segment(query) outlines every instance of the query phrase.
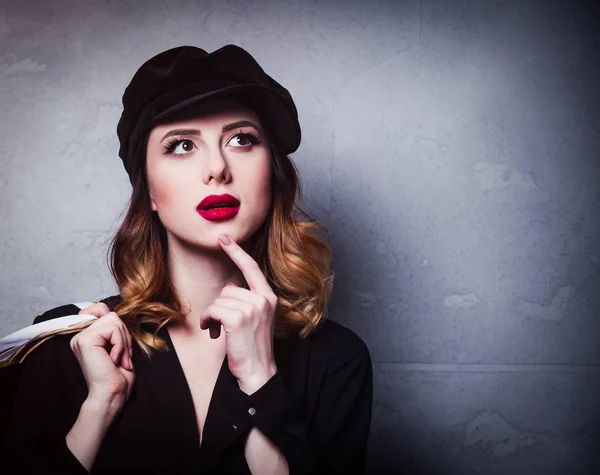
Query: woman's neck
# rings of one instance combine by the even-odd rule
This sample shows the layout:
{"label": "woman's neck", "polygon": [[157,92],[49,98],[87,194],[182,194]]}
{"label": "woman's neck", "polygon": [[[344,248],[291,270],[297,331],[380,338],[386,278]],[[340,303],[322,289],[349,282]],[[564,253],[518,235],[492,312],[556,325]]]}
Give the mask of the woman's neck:
{"label": "woman's neck", "polygon": [[167,261],[170,278],[178,297],[189,312],[184,323],[177,330],[190,335],[198,335],[209,332],[200,330],[199,320],[202,313],[219,295],[227,282],[232,282],[240,287],[248,288],[247,284],[241,271],[223,250],[200,250],[195,247],[181,245],[181,242],[172,238],[169,243],[169,249]]}

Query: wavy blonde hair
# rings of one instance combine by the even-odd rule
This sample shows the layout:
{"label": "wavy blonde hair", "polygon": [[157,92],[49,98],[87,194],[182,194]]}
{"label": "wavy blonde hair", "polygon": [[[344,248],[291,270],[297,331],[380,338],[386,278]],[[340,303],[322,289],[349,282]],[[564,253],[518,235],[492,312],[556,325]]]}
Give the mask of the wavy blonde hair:
{"label": "wavy blonde hair", "polygon": [[[298,171],[277,140],[264,128],[270,146],[272,165],[271,208],[264,223],[243,247],[256,261],[278,299],[275,320],[275,338],[282,338],[297,332],[302,339],[311,334],[326,315],[334,277],[330,269],[331,251],[327,242],[319,236],[318,230],[328,231],[324,225],[316,221],[300,207],[302,192]],[[123,320],[131,335],[147,356],[151,357],[152,350],[168,351],[167,343],[156,334],[165,324],[185,320],[185,310],[176,293],[168,273],[166,232],[156,213],[151,211],[146,170],[146,155],[149,131],[140,142],[134,154],[130,177],[133,188],[124,220],[110,242],[110,270],[117,285],[122,302],[113,309]],[[85,322],[78,325],[41,335],[33,345],[21,349],[11,360],[22,362],[31,351],[52,336],[79,332],[93,322]]]}

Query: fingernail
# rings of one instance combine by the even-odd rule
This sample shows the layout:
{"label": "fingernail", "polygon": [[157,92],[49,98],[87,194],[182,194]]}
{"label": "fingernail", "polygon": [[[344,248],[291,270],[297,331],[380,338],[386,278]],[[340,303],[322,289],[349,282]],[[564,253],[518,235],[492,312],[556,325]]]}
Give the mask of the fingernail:
{"label": "fingernail", "polygon": [[226,245],[229,245],[231,242],[231,240],[227,235],[223,234],[224,235],[220,235],[219,238],[222,243]]}

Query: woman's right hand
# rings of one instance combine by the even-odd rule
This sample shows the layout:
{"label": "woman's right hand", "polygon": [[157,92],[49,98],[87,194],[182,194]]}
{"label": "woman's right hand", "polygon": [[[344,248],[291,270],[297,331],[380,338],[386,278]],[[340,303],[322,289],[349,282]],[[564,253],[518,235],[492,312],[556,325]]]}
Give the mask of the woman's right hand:
{"label": "woman's right hand", "polygon": [[115,312],[111,312],[107,305],[103,303],[98,303],[81,310],[78,314],[92,314],[100,318],[71,339],[70,345],[81,367],[88,389],[88,396],[86,400],[111,407],[116,413],[122,408],[129,397],[135,380],[135,375],[132,360],[132,340],[128,330],[121,319]]}

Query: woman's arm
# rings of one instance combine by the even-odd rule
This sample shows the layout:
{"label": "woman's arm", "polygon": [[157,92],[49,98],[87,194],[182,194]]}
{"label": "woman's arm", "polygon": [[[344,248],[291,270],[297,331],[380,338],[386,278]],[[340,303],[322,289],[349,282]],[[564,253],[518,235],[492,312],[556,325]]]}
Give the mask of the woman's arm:
{"label": "woman's arm", "polygon": [[248,436],[245,447],[245,455],[248,466],[253,475],[289,475],[289,467],[286,459],[284,455],[278,447],[269,440],[257,427],[253,427]]}
{"label": "woman's arm", "polygon": [[69,399],[66,394],[71,385],[63,379],[64,368],[59,368],[63,351],[56,351],[58,342],[50,340],[31,353],[22,365],[12,407],[6,408],[8,421],[4,437],[4,446],[0,448],[1,460],[8,460],[12,471],[6,472],[16,474],[43,473],[49,470],[53,473],[84,475],[90,472],[108,429],[119,412],[115,407],[99,400],[85,399],[81,405],[77,419],[69,431],[68,414],[71,410],[66,404]]}
{"label": "woman's arm", "polygon": [[[372,408],[372,366],[369,352],[365,344],[360,340],[355,340],[352,350],[343,347],[337,348],[341,357],[329,362],[321,386],[316,396],[314,413],[303,420],[292,406],[281,413],[281,426],[277,430],[277,424],[273,424],[272,439],[281,447],[290,467],[290,473],[311,473],[327,475],[346,474],[365,474],[366,455]],[[281,388],[279,398],[291,399],[285,388]]]}
{"label": "woman's arm", "polygon": [[[125,339],[120,330],[124,323],[103,302],[79,311],[96,315],[99,319],[76,335],[58,335],[45,342],[31,353],[19,368],[18,381],[12,404],[8,409],[11,413],[1,419],[8,419],[0,451],[12,466],[10,473],[20,474],[39,473],[49,470],[55,473],[84,475],[90,472],[108,430],[118,415],[128,397],[135,378],[130,357],[130,340]],[[52,318],[60,316],[72,306],[68,305],[52,309],[35,319],[42,319],[48,315]],[[112,346],[111,355],[107,353],[106,347],[109,342]],[[115,352],[121,347],[122,354]]]}
{"label": "woman's arm", "polygon": [[61,353],[58,349],[61,343],[65,343],[68,350],[68,342],[61,342],[57,340],[69,336],[57,336],[35,349],[20,366],[14,400],[12,406],[1,409],[9,412],[6,416],[7,420],[0,450],[0,458],[3,472],[18,475],[47,473],[49,472],[70,475],[87,475],[88,471],[67,446],[66,435],[73,424],[69,419],[66,392],[73,388],[66,385],[60,371]]}
{"label": "woman's arm", "polygon": [[[82,405],[76,422],[66,437],[67,447],[90,472],[103,441],[110,427],[118,415],[129,396],[135,380],[132,360],[131,338],[120,317],[104,303],[96,303],[78,312],[94,314],[98,319],[88,327],[70,339],[70,347],[77,359],[88,388],[87,398]],[[106,347],[111,347],[110,356]]]}
{"label": "woman's arm", "polygon": [[[319,389],[310,395],[311,414],[303,414],[296,405],[279,371],[256,391],[248,395],[223,386],[218,398],[228,403],[221,409],[230,411],[232,420],[247,420],[250,428],[245,452],[248,465],[253,474],[270,473],[262,467],[267,467],[275,473],[284,473],[308,475],[364,474],[372,408],[372,365],[369,351],[364,342],[354,335],[350,338],[324,339],[319,343],[320,351],[330,345],[323,355],[316,350],[309,381]],[[270,460],[259,460],[261,454]],[[322,375],[322,381],[316,377],[317,372]]]}
{"label": "woman's arm", "polygon": [[[250,289],[245,289],[229,282],[222,290],[218,298],[200,314],[200,328],[211,332],[211,337],[218,338],[222,326],[227,335],[226,365],[240,387],[234,388],[225,384],[217,384],[210,402],[215,421],[207,419],[204,429],[210,434],[210,429],[220,434],[212,446],[204,445],[208,460],[218,458],[218,454],[234,441],[239,424],[245,425],[239,433],[248,435],[255,427],[280,450],[292,474],[324,473],[328,475],[364,473],[367,441],[370,425],[372,397],[372,370],[369,352],[364,342],[352,331],[333,322],[317,331],[311,338],[310,365],[306,383],[310,400],[310,415],[301,413],[275,365],[273,332],[278,299],[258,265],[235,241],[224,235],[220,241],[222,247],[242,272]],[[259,443],[258,450],[268,455],[274,465],[281,461],[281,455],[263,440],[261,445],[255,431],[251,444]],[[247,380],[257,375],[265,382],[260,388]],[[218,409],[216,401],[227,402]]]}
{"label": "woman's arm", "polygon": [[[252,427],[246,440],[244,453],[248,467],[253,475],[289,475],[289,467],[284,455],[278,447],[256,427]],[[258,381],[253,385],[246,386],[242,383],[238,382],[241,390],[247,394],[252,394],[257,389],[265,384],[275,374],[267,375],[262,380]]]}
{"label": "woman's arm", "polygon": [[108,430],[116,416],[115,410],[104,402],[100,401],[96,402],[87,398],[81,408],[77,420],[72,428],[66,436],[66,443],[69,449],[89,473],[90,472]]}

